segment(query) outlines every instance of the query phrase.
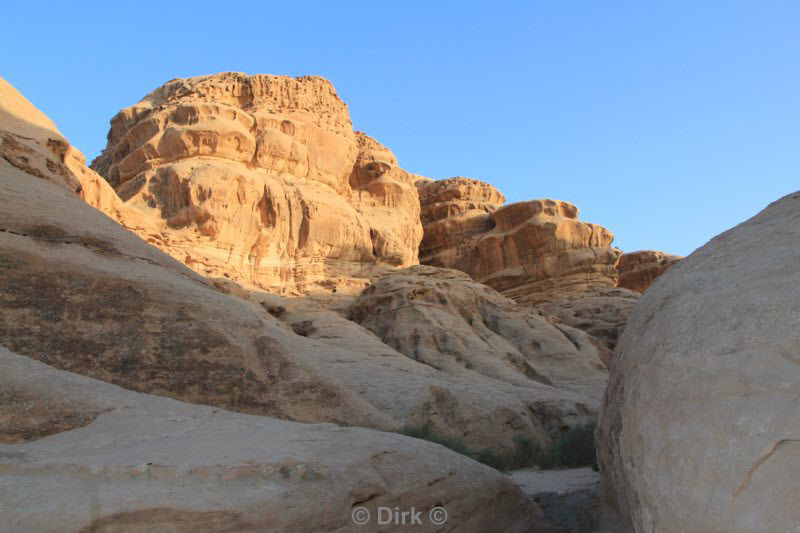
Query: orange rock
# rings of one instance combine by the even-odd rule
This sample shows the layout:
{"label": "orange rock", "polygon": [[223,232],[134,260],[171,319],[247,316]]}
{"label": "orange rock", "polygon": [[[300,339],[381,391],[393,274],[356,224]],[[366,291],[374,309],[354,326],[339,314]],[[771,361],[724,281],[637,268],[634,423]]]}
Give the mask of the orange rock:
{"label": "orange rock", "polygon": [[141,102],[119,112],[111,121],[108,146],[91,165],[113,185],[125,204],[155,222],[166,239],[158,246],[204,275],[233,278],[245,284],[284,293],[332,292],[338,288],[356,291],[367,284],[374,268],[384,266],[409,266],[417,263],[417,248],[422,235],[415,178],[399,168],[393,153],[369,137],[353,131],[347,107],[327,80],[317,77],[249,76],[239,73],[223,73],[210,76],[173,80],[147,95]]}
{"label": "orange rock", "polygon": [[669,268],[684,257],[651,250],[623,253],[616,266],[619,276],[617,286],[642,293],[662,274]]}
{"label": "orange rock", "polygon": [[579,221],[577,207],[566,202],[546,199],[515,203],[500,207],[504,197],[488,184],[464,178],[454,178],[437,182],[418,182],[425,234],[420,249],[420,262],[425,264],[462,270],[478,281],[486,284],[521,303],[534,304],[547,301],[555,295],[600,287],[614,287],[616,279],[615,263],[621,252],[611,246],[614,234],[601,226]]}

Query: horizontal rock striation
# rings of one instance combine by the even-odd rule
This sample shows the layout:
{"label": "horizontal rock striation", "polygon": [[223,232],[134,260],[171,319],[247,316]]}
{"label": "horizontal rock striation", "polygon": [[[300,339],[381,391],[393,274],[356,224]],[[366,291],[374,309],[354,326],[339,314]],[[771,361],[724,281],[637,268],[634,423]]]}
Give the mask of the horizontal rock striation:
{"label": "horizontal rock striation", "polygon": [[318,77],[249,76],[237,72],[171,81],[147,95],[141,102],[119,112],[111,121],[107,147],[91,166],[106,178],[126,204],[157,223],[162,239],[156,245],[202,274],[235,279],[249,285],[287,293],[331,292],[340,289],[356,291],[366,285],[371,271],[380,266],[408,266],[417,263],[417,248],[422,235],[415,178],[398,167],[393,153],[363,133],[354,133],[347,108],[328,81]]}
{"label": "horizontal rock striation", "polygon": [[620,252],[610,246],[614,236],[606,228],[577,220],[578,210],[573,204],[554,200],[535,200],[502,206],[504,197],[488,184],[464,178],[453,178],[448,180],[418,183],[425,234],[420,247],[420,260],[422,264],[462,270],[478,281],[488,285],[520,303],[534,304],[546,301],[559,294],[603,286],[613,287],[616,280],[614,265]]}
{"label": "horizontal rock striation", "polygon": [[[446,530],[551,531],[538,506],[500,473],[440,446],[395,434],[356,428],[301,424],[194,405],[125,390],[110,384],[59,370],[0,348],[0,437],[20,437],[11,444],[0,444],[0,529],[4,531],[267,531],[344,531],[353,529],[353,508],[364,507],[372,517],[365,527],[377,526],[377,507],[422,510],[421,531],[443,531],[429,521],[427,510],[439,505],[447,510]],[[19,411],[5,391],[13,391],[26,399],[27,408],[39,421],[40,430],[32,437],[25,429],[5,424]],[[67,428],[59,421],[81,419],[81,423]]]}
{"label": "horizontal rock striation", "polygon": [[617,286],[642,293],[662,274],[668,269],[684,257],[651,250],[623,253],[616,266],[619,275]]}

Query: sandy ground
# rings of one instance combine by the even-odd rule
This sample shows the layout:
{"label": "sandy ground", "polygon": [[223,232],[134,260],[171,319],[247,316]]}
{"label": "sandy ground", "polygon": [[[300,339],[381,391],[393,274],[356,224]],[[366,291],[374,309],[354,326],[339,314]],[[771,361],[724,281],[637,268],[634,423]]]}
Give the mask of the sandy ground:
{"label": "sandy ground", "polygon": [[513,471],[507,474],[516,484],[539,504],[548,519],[561,531],[567,533],[624,533],[629,531],[624,522],[615,511],[602,503],[598,493],[600,482],[600,474],[589,467],[582,468],[555,470],[544,470],[526,469]]}
{"label": "sandy ground", "polygon": [[542,493],[564,493],[585,490],[597,490],[601,476],[589,467],[582,468],[557,470],[546,470],[524,469],[510,472],[508,476],[530,496],[535,496]]}

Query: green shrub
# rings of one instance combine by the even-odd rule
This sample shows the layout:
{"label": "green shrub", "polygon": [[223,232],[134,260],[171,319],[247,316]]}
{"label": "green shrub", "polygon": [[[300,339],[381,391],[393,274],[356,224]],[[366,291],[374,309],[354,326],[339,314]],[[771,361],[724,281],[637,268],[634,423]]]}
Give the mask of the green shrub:
{"label": "green shrub", "polygon": [[553,461],[557,466],[565,467],[596,466],[596,454],[594,442],[594,438],[595,424],[594,423],[572,428],[562,434],[553,444],[551,448]]}
{"label": "green shrub", "polygon": [[514,450],[507,454],[499,454],[490,449],[472,450],[466,447],[461,439],[440,435],[428,424],[417,426],[405,426],[397,432],[410,437],[417,438],[439,444],[498,470],[505,471],[523,468],[537,467],[543,469],[558,467],[568,467],[591,466],[596,469],[596,461],[594,443],[594,424],[571,428],[560,435],[553,443],[549,449],[544,449],[534,440],[528,437],[519,436],[514,439],[515,445]]}

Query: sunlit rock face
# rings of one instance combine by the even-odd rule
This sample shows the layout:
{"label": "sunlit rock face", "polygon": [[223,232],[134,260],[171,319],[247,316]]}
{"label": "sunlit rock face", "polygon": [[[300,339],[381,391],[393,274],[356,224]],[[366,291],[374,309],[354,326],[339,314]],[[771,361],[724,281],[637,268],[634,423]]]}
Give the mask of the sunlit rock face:
{"label": "sunlit rock face", "polygon": [[155,221],[159,229],[159,247],[204,275],[232,278],[253,286],[290,294],[333,290],[355,291],[366,285],[374,271],[386,267],[404,267],[417,263],[417,248],[422,236],[415,178],[398,167],[394,154],[367,135],[353,131],[348,110],[328,81],[318,77],[290,77],[225,73],[172,81],[148,94],[141,102],[119,112],[111,121],[107,147],[91,166],[106,178],[126,204]]}
{"label": "sunlit rock face", "polygon": [[505,199],[494,187],[482,182],[465,178],[452,178],[447,180],[418,182],[425,235],[420,246],[420,262],[425,264],[462,270],[478,281],[486,284],[521,303],[532,304],[548,301],[556,296],[602,287],[614,287],[616,280],[615,264],[621,252],[611,246],[613,234],[603,227],[578,220],[578,208],[567,202],[545,199],[502,205]]}

